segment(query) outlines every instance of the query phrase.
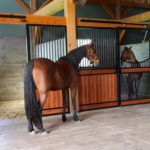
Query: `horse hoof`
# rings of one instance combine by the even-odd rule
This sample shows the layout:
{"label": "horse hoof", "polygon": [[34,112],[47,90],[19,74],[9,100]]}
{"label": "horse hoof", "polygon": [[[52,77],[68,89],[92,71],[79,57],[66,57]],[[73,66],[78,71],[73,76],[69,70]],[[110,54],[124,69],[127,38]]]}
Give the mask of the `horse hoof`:
{"label": "horse hoof", "polygon": [[75,116],[74,121],[80,121],[78,117],[76,117]]}
{"label": "horse hoof", "polygon": [[35,131],[31,131],[30,133],[29,131],[29,135],[34,135],[35,133]]}
{"label": "horse hoof", "polygon": [[67,122],[67,118],[65,117],[66,118],[62,118],[63,123],[64,122]]}
{"label": "horse hoof", "polygon": [[44,131],[40,134],[43,135],[47,135],[49,133],[46,131]]}

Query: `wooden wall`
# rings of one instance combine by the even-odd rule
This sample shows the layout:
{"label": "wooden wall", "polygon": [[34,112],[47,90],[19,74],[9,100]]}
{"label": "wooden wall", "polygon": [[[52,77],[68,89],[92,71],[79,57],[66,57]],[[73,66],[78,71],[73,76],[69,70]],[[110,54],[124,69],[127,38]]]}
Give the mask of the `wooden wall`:
{"label": "wooden wall", "polygon": [[[93,109],[92,105],[95,105],[94,108],[96,107],[98,108],[102,107],[98,104],[114,102],[118,101],[117,100],[117,75],[115,74],[95,74],[91,75],[82,75],[80,78],[79,83],[79,100],[80,110],[91,109]],[[88,70],[87,73],[88,74]],[[92,106],[89,106],[90,105]],[[104,105],[103,106],[104,108]]]}

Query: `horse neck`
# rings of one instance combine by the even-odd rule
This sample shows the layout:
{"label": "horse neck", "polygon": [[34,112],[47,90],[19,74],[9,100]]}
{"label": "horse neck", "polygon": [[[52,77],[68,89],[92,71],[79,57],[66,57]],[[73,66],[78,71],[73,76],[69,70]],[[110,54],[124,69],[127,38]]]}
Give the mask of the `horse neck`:
{"label": "horse neck", "polygon": [[76,49],[71,51],[65,56],[69,61],[69,63],[70,63],[77,68],[78,67],[80,62],[83,57],[86,57],[86,50],[85,46],[81,46],[83,47],[80,47]]}
{"label": "horse neck", "polygon": [[133,52],[132,52],[129,59],[129,62],[135,63],[138,62]]}

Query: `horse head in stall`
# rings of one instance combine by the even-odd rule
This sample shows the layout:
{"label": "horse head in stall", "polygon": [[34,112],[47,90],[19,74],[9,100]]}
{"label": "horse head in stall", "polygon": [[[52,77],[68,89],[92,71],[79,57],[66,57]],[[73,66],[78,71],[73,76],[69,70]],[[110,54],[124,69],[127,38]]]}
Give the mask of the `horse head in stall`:
{"label": "horse head in stall", "polygon": [[[133,85],[135,85],[135,93],[137,99],[138,97],[138,91],[140,80],[142,76],[142,73],[140,72],[130,72],[132,73],[128,73],[127,79],[128,89],[128,99],[132,99],[131,95],[133,95],[134,94],[134,90]],[[133,51],[132,52],[132,47],[129,47],[129,48],[125,46],[122,52],[121,59],[121,65],[123,62],[127,62],[128,63],[130,67],[135,68],[140,67],[140,63],[137,60]],[[135,81],[135,84],[134,83]]]}
{"label": "horse head in stall", "polygon": [[133,51],[131,50],[132,48],[132,46],[128,48],[128,47],[125,46],[122,52],[121,59],[121,63],[126,62],[134,62],[132,63],[138,62],[136,59],[136,58]]}
{"label": "horse head in stall", "polygon": [[[58,90],[62,90],[63,100],[63,109],[62,120],[65,121],[67,120],[65,110],[67,91],[70,87],[72,103],[74,111],[73,114],[73,118],[75,121],[79,120],[76,109],[76,102],[75,98],[77,91],[77,86],[79,77],[79,73],[77,68],[80,62],[83,57],[87,57],[91,62],[92,63],[97,62],[95,63],[99,63],[99,59],[93,47],[93,46],[92,42],[90,44],[79,47],[69,52],[66,56],[62,57],[56,62],[51,61],[50,59],[42,58],[34,59],[28,62],[25,67],[24,72],[24,83],[25,109],[28,122],[28,130],[30,133],[34,133],[33,123],[40,131],[40,132],[44,132],[43,124],[42,122],[41,111],[46,100],[48,91],[51,90],[53,91]],[[37,90],[40,96],[39,95],[39,100],[37,100],[36,95],[36,90]]]}

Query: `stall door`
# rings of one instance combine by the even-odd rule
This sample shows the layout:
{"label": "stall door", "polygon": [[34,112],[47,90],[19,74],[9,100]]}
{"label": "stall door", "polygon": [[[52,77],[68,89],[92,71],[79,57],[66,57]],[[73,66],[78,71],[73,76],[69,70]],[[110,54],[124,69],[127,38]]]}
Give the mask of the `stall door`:
{"label": "stall door", "polygon": [[[120,59],[121,57],[120,64],[121,69],[120,67],[121,72],[120,77],[120,93],[121,105],[124,105],[137,104],[150,102],[150,91],[149,93],[150,85],[150,46],[149,41],[150,37],[149,30],[145,29],[126,29],[126,34],[123,40],[120,44]],[[123,32],[122,31],[121,28],[119,33]],[[126,55],[128,54],[129,56]]]}
{"label": "stall door", "polygon": [[114,29],[110,29],[87,27],[78,27],[77,30],[77,46],[79,46],[87,44],[91,42],[93,42],[96,52],[99,57],[100,61],[99,65],[95,64],[93,65],[85,58],[82,59],[80,63],[79,68],[80,72],[79,87],[79,99],[80,111],[84,110],[100,108],[107,107],[117,106],[118,104],[117,89],[117,82],[116,63],[117,57],[116,43],[117,45],[116,30]]}
{"label": "stall door", "polygon": [[[32,25],[28,25],[27,28],[27,32],[28,56],[28,60],[35,58],[48,58],[55,62],[56,61],[61,57],[65,55],[66,55],[67,50],[66,45],[66,28],[63,26],[45,26],[41,25],[37,26]],[[62,95],[61,90],[59,91],[49,91],[48,94],[46,102],[44,105],[43,109],[42,114],[45,115],[55,114],[62,113],[62,105],[63,107],[62,100]],[[66,112],[68,111],[68,107],[66,105]],[[38,91],[37,93],[37,98],[38,96]]]}

